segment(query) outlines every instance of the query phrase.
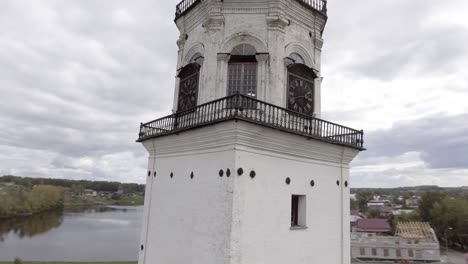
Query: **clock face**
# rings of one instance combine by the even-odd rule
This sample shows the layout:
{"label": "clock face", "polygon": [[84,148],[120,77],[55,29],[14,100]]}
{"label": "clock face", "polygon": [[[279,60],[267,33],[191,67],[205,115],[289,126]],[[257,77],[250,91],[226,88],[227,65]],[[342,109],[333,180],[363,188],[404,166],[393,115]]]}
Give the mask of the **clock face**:
{"label": "clock face", "polygon": [[181,80],[179,88],[178,105],[178,111],[183,111],[196,106],[197,105],[198,87],[198,74],[195,74],[185,79]]}
{"label": "clock face", "polygon": [[288,109],[301,113],[306,114],[313,115],[313,103],[314,95],[313,82],[309,81],[289,75],[290,78],[288,90]]}

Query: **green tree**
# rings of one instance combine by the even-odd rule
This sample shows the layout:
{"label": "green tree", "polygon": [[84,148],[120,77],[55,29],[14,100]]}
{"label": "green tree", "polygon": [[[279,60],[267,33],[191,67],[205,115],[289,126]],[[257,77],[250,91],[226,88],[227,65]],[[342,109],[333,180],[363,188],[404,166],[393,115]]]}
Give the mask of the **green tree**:
{"label": "green tree", "polygon": [[436,203],[437,203],[443,200],[446,196],[444,193],[435,191],[427,191],[422,194],[421,199],[419,202],[419,206],[418,207],[420,216],[422,221],[429,222],[431,221],[431,211]]}
{"label": "green tree", "polygon": [[461,198],[451,198],[447,197],[442,200],[436,203],[431,211],[431,224],[440,238],[444,239],[446,234],[451,242],[456,242],[462,245],[468,246],[468,202]]}
{"label": "green tree", "polygon": [[380,217],[380,211],[375,209],[369,209],[367,213],[367,217],[370,218],[376,218]]}
{"label": "green tree", "polygon": [[358,205],[360,211],[361,209],[361,212],[366,212],[367,210],[367,205],[368,201],[372,200],[373,196],[373,193],[370,191],[360,191],[356,193],[356,198]]}

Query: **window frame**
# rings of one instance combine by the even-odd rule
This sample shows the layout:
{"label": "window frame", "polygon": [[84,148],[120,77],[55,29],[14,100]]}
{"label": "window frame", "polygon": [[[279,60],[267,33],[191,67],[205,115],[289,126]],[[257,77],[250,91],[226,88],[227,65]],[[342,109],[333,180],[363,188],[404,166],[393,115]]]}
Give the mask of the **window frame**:
{"label": "window frame", "polygon": [[298,195],[294,194],[292,195],[291,196],[291,205],[290,209],[291,215],[290,229],[306,229],[307,227],[307,200],[306,195]]}

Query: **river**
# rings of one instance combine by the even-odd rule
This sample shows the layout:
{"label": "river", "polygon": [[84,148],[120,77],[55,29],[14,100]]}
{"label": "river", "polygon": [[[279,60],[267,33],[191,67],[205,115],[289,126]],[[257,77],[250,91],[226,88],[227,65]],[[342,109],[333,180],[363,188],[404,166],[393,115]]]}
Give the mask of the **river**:
{"label": "river", "polygon": [[16,258],[27,261],[136,261],[138,257],[138,249],[143,207],[115,206],[107,206],[105,207],[96,207],[63,212],[61,211],[49,212],[33,216],[14,219],[0,219],[0,261],[11,261]]}

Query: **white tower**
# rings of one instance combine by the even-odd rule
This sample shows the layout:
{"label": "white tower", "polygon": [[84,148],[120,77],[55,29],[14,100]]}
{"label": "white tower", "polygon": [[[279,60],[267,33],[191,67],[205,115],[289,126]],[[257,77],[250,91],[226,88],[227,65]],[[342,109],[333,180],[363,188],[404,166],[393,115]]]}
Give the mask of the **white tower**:
{"label": "white tower", "polygon": [[325,0],[184,0],[177,6],[175,21],[180,31],[177,74],[175,90],[173,114],[141,125],[139,139],[149,153],[148,171],[139,264],[309,264],[313,263],[346,264],[350,262],[349,221],[349,164],[363,147],[363,132],[320,119],[321,76],[320,63],[323,30],[327,20]]}

